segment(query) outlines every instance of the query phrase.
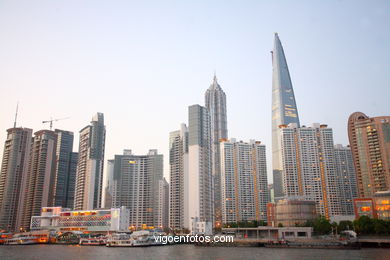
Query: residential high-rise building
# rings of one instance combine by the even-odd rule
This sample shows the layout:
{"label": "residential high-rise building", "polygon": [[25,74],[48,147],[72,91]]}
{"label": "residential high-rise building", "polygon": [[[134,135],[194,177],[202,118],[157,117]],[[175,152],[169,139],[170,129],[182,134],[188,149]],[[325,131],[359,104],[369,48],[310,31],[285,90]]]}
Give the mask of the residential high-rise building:
{"label": "residential high-rise building", "polygon": [[327,127],[327,125],[313,124],[313,127],[303,127],[299,128],[296,124],[290,124],[289,125],[280,126],[282,159],[283,167],[283,186],[286,196],[302,196],[307,200],[311,200],[316,202],[317,212],[329,219],[332,216],[342,214],[340,202],[334,152],[333,134],[332,129]]}
{"label": "residential high-rise building", "polygon": [[371,118],[360,112],[356,112],[351,114],[348,120],[348,130],[349,140],[352,152],[355,168],[357,178],[358,196],[362,198],[366,197],[371,198],[376,192],[390,190],[390,116],[371,117]]}
{"label": "residential high-rise building", "polygon": [[41,130],[35,133],[32,141],[26,178],[22,182],[21,187],[22,197],[20,201],[20,205],[22,209],[18,211],[17,224],[18,228],[29,229],[32,216],[40,215],[42,207],[48,207],[53,206],[54,189],[55,185],[56,149],[57,135],[55,132],[48,130]]}
{"label": "residential high-rise building", "polygon": [[73,153],[73,141],[74,137],[72,132],[56,129],[55,132],[57,135],[56,160],[56,168],[54,189],[53,206],[60,206],[64,208],[73,208],[74,204],[74,198],[75,182],[77,167],[78,153]]}
{"label": "residential high-rise building", "polygon": [[277,33],[275,33],[274,48],[272,52],[273,75],[272,84],[272,152],[274,193],[275,197],[279,197],[283,196],[283,187],[282,168],[281,141],[279,127],[281,125],[287,125],[294,122],[298,127],[300,126],[297,108],[292,83],[283,48]]}
{"label": "residential high-rise building", "polygon": [[353,162],[352,153],[350,147],[345,147],[339,144],[337,144],[334,149],[335,153],[335,162],[336,166],[339,189],[339,193],[342,210],[342,215],[354,215],[353,199],[357,198],[357,194],[356,175],[354,166]]}
{"label": "residential high-rise building", "polygon": [[129,226],[136,229],[141,229],[147,227],[162,227],[164,221],[164,210],[163,205],[166,199],[164,190],[166,191],[165,183],[159,181],[164,181],[163,176],[163,154],[158,154],[157,150],[150,150],[147,155],[133,155],[131,150],[125,150],[123,155],[115,155],[114,166],[112,204],[111,207],[115,208],[124,206],[130,209],[130,221]]}
{"label": "residential high-rise building", "polygon": [[241,222],[239,221],[267,220],[267,204],[269,201],[266,160],[266,152],[265,145],[261,145],[260,141],[256,141],[251,140],[250,143],[241,142],[236,142],[234,138],[229,141],[222,141],[220,144],[221,175],[222,207],[222,220],[223,224]]}
{"label": "residential high-rise building", "polygon": [[158,197],[158,201],[159,199],[158,206],[158,213],[159,211],[158,219],[158,223],[160,223],[160,226],[157,226],[166,230],[169,229],[169,185],[165,178],[161,179],[163,180],[159,180],[158,185],[159,183],[158,192],[159,190]]}
{"label": "residential high-rise building", "polygon": [[204,222],[204,224],[208,226],[213,225],[214,221],[213,216],[214,211],[213,208],[213,181],[211,160],[212,160],[211,154],[210,121],[210,117],[207,108],[199,105],[192,105],[189,108],[188,145],[189,143],[188,154],[188,184],[185,184],[185,193],[188,193],[188,213],[184,213],[187,217],[184,221],[185,228],[189,228],[191,231],[198,224],[193,222]]}
{"label": "residential high-rise building", "polygon": [[16,231],[16,219],[20,203],[19,205],[20,196],[22,196],[21,186],[23,175],[27,173],[28,161],[30,153],[32,134],[32,129],[24,128],[18,128],[14,127],[7,130],[7,136],[4,147],[3,154],[0,176],[0,229],[4,229],[10,231]]}
{"label": "residential high-rise building", "polygon": [[214,214],[216,226],[219,226],[222,220],[221,197],[221,181],[220,158],[220,148],[219,143],[220,139],[227,139],[228,137],[227,123],[226,102],[226,96],[224,92],[220,86],[217,81],[216,75],[214,75],[213,82],[207,90],[205,94],[205,105],[209,112],[210,117],[211,135],[211,144],[212,166],[212,173],[214,180]]}
{"label": "residential high-rise building", "polygon": [[102,208],[103,178],[104,156],[106,131],[104,123],[104,117],[103,113],[97,113],[92,119],[91,124],[80,130],[79,151],[79,155],[77,167],[75,195],[74,202],[74,209],[79,210],[88,210]]}
{"label": "residential high-rise building", "polygon": [[170,192],[169,215],[169,225],[172,230],[182,230],[185,228],[184,224],[184,220],[189,218],[184,214],[188,214],[188,197],[189,199],[188,189],[188,130],[185,124],[181,124],[181,129],[170,133],[169,149],[170,181]]}

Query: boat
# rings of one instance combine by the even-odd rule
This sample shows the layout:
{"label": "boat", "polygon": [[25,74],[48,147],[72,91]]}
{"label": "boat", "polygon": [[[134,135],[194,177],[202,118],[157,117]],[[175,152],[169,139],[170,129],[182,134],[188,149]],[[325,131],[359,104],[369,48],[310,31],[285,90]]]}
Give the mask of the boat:
{"label": "boat", "polygon": [[38,244],[38,242],[37,237],[31,236],[16,236],[18,237],[14,237],[6,239],[4,244],[7,245],[25,245]]}
{"label": "boat", "polygon": [[137,247],[144,246],[148,246],[152,245],[152,238],[149,231],[145,230],[140,230],[142,231],[137,231],[133,232],[130,236],[130,239],[132,239],[132,246]]}
{"label": "boat", "polygon": [[107,241],[108,240],[104,237],[97,237],[93,238],[81,238],[79,242],[79,245],[88,246],[99,246],[106,245]]}
{"label": "boat", "polygon": [[111,235],[110,235],[107,240],[106,246],[109,247],[128,247],[133,246],[133,239],[131,239],[129,234],[125,233],[116,233]]}

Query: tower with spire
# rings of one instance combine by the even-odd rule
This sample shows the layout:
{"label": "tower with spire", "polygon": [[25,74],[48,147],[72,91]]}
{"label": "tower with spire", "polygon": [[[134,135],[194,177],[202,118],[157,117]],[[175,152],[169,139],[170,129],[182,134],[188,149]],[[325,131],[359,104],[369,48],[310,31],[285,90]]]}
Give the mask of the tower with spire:
{"label": "tower with spire", "polygon": [[283,190],[281,148],[281,141],[279,129],[279,125],[287,125],[290,123],[295,123],[299,128],[300,126],[298,114],[293,88],[285,55],[281,42],[277,33],[275,33],[274,44],[274,48],[272,52],[273,75],[272,84],[272,152],[273,172],[274,192],[276,197],[280,197],[284,195]]}
{"label": "tower with spire", "polygon": [[221,223],[222,219],[221,188],[221,177],[220,154],[220,147],[219,143],[220,139],[227,139],[228,137],[227,123],[226,100],[226,96],[220,85],[218,84],[217,79],[215,72],[214,73],[213,82],[207,90],[205,94],[205,105],[208,110],[210,115],[211,127],[211,139],[212,161],[212,173],[214,181],[214,210],[215,224],[218,228]]}

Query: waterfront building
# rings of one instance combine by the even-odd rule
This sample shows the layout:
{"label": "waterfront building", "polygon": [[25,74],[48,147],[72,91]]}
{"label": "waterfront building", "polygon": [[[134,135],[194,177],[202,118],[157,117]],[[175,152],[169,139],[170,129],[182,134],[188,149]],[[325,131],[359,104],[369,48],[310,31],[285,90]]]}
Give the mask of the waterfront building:
{"label": "waterfront building", "polygon": [[263,239],[263,240],[267,239],[269,241],[274,240],[278,241],[288,239],[311,239],[313,231],[313,227],[280,227],[262,226],[257,227],[247,228],[243,227],[233,228],[222,228],[222,233],[231,235],[232,234],[238,238],[244,238],[256,240]]}
{"label": "waterfront building", "polygon": [[354,166],[353,162],[352,153],[350,147],[345,147],[337,143],[334,150],[335,154],[335,161],[336,169],[337,173],[338,185],[342,214],[345,215],[354,215],[353,199],[357,198],[357,194],[356,175]]}
{"label": "waterfront building", "polygon": [[213,235],[213,230],[212,223],[208,221],[200,221],[198,217],[194,217],[196,218],[191,219],[191,235]]}
{"label": "waterfront building", "polygon": [[79,155],[77,167],[75,195],[74,200],[74,209],[79,210],[89,210],[99,208],[101,208],[103,185],[103,178],[104,156],[106,131],[104,123],[104,117],[103,113],[97,113],[92,119],[91,124],[80,130],[79,151]]}
{"label": "waterfront building", "polygon": [[53,191],[54,196],[52,205],[57,206],[61,206],[65,208],[73,208],[74,202],[74,196],[76,173],[77,169],[78,153],[73,153],[73,144],[74,136],[72,132],[56,129],[55,132],[57,135],[56,160],[54,192]]}
{"label": "waterfront building", "polygon": [[9,231],[17,231],[17,226],[16,219],[18,211],[21,206],[19,201],[23,191],[21,189],[22,180],[25,174],[27,174],[28,162],[30,153],[32,134],[32,129],[26,128],[19,128],[15,127],[7,130],[7,137],[5,141],[0,175],[0,228]]}
{"label": "waterfront building", "polygon": [[41,210],[40,215],[32,216],[31,223],[31,230],[53,230],[61,232],[74,231],[79,231],[91,233],[92,232],[100,233],[113,232],[129,232],[129,210],[125,207],[107,209],[93,210],[71,210],[60,207],[43,207]]}
{"label": "waterfront building", "polygon": [[316,204],[314,201],[310,201],[300,198],[292,197],[280,200],[276,203],[268,203],[267,207],[268,217],[267,222],[268,226],[272,226],[276,227],[280,226],[287,227],[294,227],[298,225],[303,225],[308,221],[313,220],[317,217],[316,210]]}
{"label": "waterfront building", "polygon": [[376,214],[375,210],[374,201],[372,198],[359,198],[352,200],[354,201],[354,205],[355,215],[356,219],[357,219],[362,216],[367,216],[371,218],[376,218]]}
{"label": "waterfront building", "polygon": [[272,161],[273,175],[274,193],[275,197],[281,197],[284,195],[283,190],[283,178],[282,173],[283,167],[281,149],[281,141],[279,127],[281,125],[287,125],[291,123],[295,123],[297,127],[300,127],[298,112],[291,80],[284,51],[281,42],[277,33],[275,33],[274,46],[272,53],[273,76],[272,81]]}
{"label": "waterfront building", "polygon": [[266,150],[265,146],[258,141],[251,140],[248,144],[242,141],[238,142],[234,139],[221,141],[220,146],[221,175],[222,221],[224,224],[233,223],[244,221],[249,221],[260,220],[267,221],[266,208],[269,198],[267,183]]}
{"label": "waterfront building", "polygon": [[381,191],[374,193],[373,197],[369,198],[362,198],[354,199],[355,213],[355,217],[358,218],[361,216],[368,216],[372,218],[376,218],[384,220],[390,220],[390,191]]}
{"label": "waterfront building", "polygon": [[308,200],[315,201],[317,213],[324,216],[328,219],[334,215],[342,215],[339,193],[339,189],[335,164],[333,136],[332,129],[325,125],[315,124],[311,127],[303,127],[299,128],[296,124],[289,124],[288,126],[284,125],[280,126],[283,171],[283,188],[286,196],[303,196]]}
{"label": "waterfront building", "polygon": [[21,210],[18,211],[17,222],[17,226],[25,230],[29,228],[30,226],[31,217],[40,213],[42,207],[53,206],[55,178],[57,134],[49,130],[41,130],[34,133],[34,136],[32,140],[27,171],[27,173],[21,184],[21,190],[22,196],[20,202]]}
{"label": "waterfront building", "polygon": [[198,218],[200,222],[210,222],[212,226],[214,222],[213,197],[213,185],[211,148],[210,127],[210,117],[207,108],[199,105],[193,105],[189,107],[188,146],[188,184],[185,184],[185,191],[188,195],[188,212],[185,214],[184,227],[189,229],[193,227],[192,220]]}
{"label": "waterfront building", "polygon": [[376,217],[379,219],[386,220],[390,220],[390,191],[380,191],[375,193],[373,198],[374,202],[375,208]]}
{"label": "waterfront building", "polygon": [[172,230],[183,230],[185,226],[184,224],[184,220],[189,218],[184,215],[189,213],[188,207],[189,203],[188,201],[189,197],[188,190],[188,179],[188,130],[185,124],[181,124],[181,129],[170,133],[169,146],[169,155],[170,177],[170,192],[169,215],[169,225]]}
{"label": "waterfront building", "polygon": [[213,82],[207,90],[205,94],[205,106],[208,110],[210,116],[211,140],[212,173],[214,181],[214,195],[214,210],[215,224],[218,228],[222,220],[222,215],[221,188],[220,149],[219,143],[221,139],[227,139],[228,137],[227,123],[226,100],[226,95],[217,81],[216,75],[214,75]]}
{"label": "waterfront building", "polygon": [[348,131],[349,139],[354,161],[357,179],[358,195],[361,198],[368,198],[373,196],[375,192],[390,190],[390,116],[371,117],[371,118],[360,112],[356,112],[351,114],[348,120]]}
{"label": "waterfront building", "polygon": [[117,208],[123,206],[127,207],[130,211],[129,225],[134,229],[142,229],[148,227],[161,227],[166,228],[163,226],[164,220],[166,224],[165,208],[167,183],[161,183],[163,180],[163,155],[154,150],[149,150],[148,155],[133,155],[131,150],[125,150],[123,155],[115,155],[114,164],[112,203],[111,208]]}

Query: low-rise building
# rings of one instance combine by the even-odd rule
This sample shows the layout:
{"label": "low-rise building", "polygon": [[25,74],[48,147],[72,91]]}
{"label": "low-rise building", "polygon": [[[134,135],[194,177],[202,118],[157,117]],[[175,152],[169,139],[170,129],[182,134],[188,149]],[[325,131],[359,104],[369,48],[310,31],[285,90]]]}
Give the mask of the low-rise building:
{"label": "low-rise building", "polygon": [[314,201],[305,200],[292,198],[284,198],[286,199],[280,200],[276,203],[268,203],[267,208],[267,220],[268,226],[272,226],[277,227],[277,226],[290,227],[294,227],[298,225],[303,225],[309,220],[313,220],[317,217],[316,210],[316,205]]}
{"label": "low-rise building", "polygon": [[282,239],[297,239],[295,238],[304,239],[309,239],[312,237],[313,229],[312,227],[278,227],[260,226],[255,228],[223,228],[221,233],[228,234],[234,234],[236,238],[253,239],[281,240]]}
{"label": "low-rise building", "polygon": [[384,220],[390,220],[390,191],[381,191],[374,193],[373,198],[362,198],[354,199],[355,217],[358,218],[362,216],[367,216],[372,218],[376,218]]}
{"label": "low-rise building", "polygon": [[33,216],[31,219],[31,223],[30,230],[44,230],[67,231],[99,232],[124,232],[129,230],[129,210],[125,207],[107,209],[91,210],[71,210],[60,207],[43,207],[40,216]]}

